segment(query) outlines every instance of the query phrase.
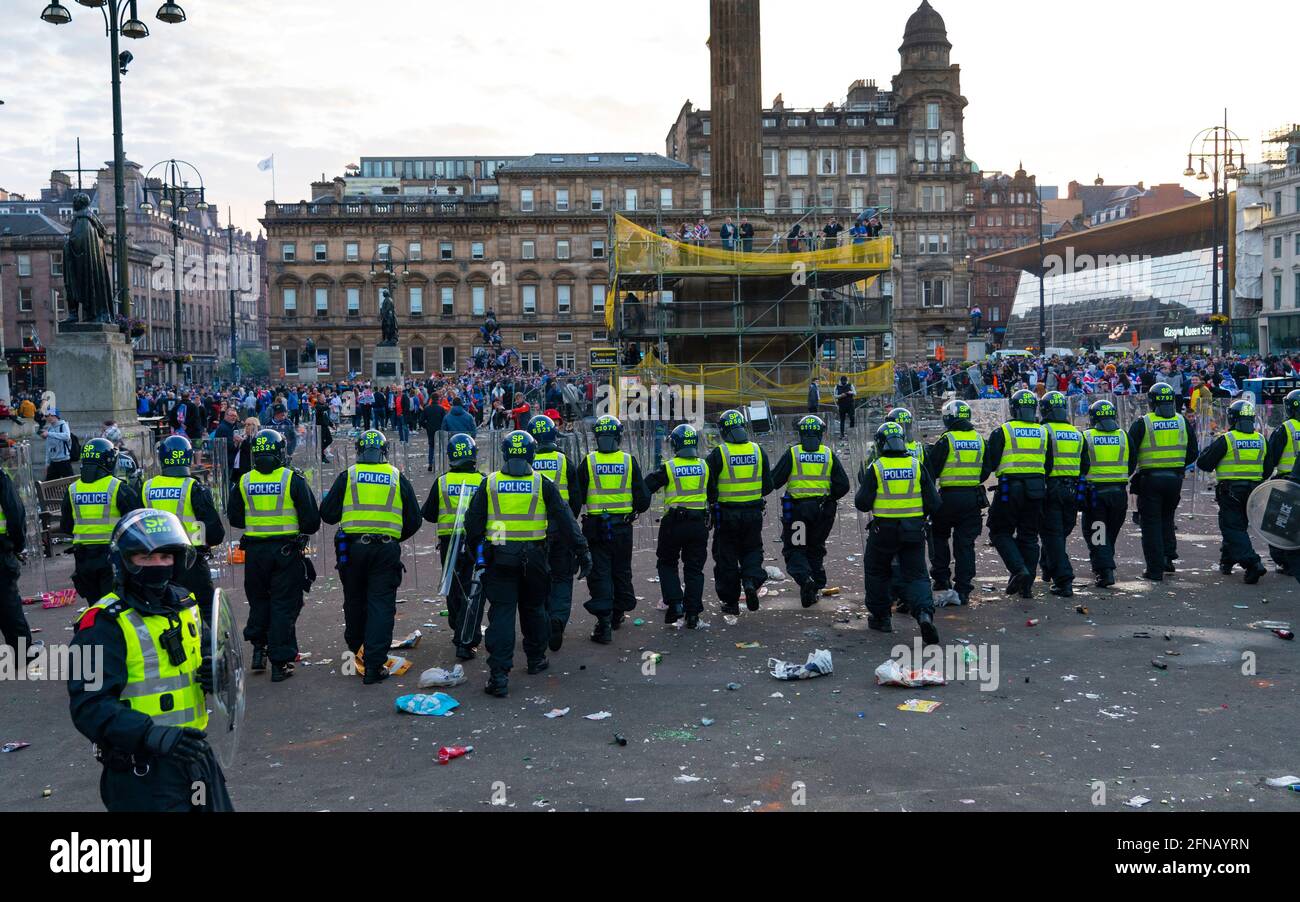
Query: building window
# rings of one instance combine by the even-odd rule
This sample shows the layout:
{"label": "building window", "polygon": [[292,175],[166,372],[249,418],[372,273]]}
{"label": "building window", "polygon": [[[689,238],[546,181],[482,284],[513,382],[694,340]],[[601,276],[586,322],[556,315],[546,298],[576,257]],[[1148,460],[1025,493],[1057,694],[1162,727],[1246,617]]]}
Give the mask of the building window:
{"label": "building window", "polygon": [[1282,276],[1276,273],[1273,277],[1273,309],[1277,311],[1282,309]]}
{"label": "building window", "polygon": [[605,259],[605,241],[602,239],[592,239],[592,253],[591,255],[593,259]]}
{"label": "building window", "polygon": [[803,212],[805,209],[805,193],[803,189],[792,189],[791,194],[791,207],[794,212]]}
{"label": "building window", "polygon": [[63,276],[63,255],[62,251],[52,251],[50,257],[50,272],[52,276]]}
{"label": "building window", "polygon": [[522,304],[522,310],[525,315],[535,315],[537,311],[537,285],[523,285],[521,294]]}
{"label": "building window", "polygon": [[881,148],[877,150],[876,169],[878,175],[896,175],[898,171],[898,152],[897,148]]}
{"label": "building window", "polygon": [[296,308],[297,292],[295,288],[283,288],[282,293],[283,307],[285,316],[296,316]]}
{"label": "building window", "polygon": [[314,292],[315,300],[315,308],[317,317],[324,317],[329,315],[329,310],[328,289],[323,287],[317,287]]}
{"label": "building window", "polygon": [[31,312],[33,308],[33,298],[32,289],[27,287],[20,287],[18,290],[18,309],[23,312]]}
{"label": "building window", "polygon": [[932,186],[922,186],[919,190],[919,201],[920,209],[924,212],[942,212],[946,210],[946,187]]}
{"label": "building window", "polygon": [[292,243],[284,243],[282,246],[282,261],[287,262],[294,262],[296,259],[296,245]]}
{"label": "building window", "polygon": [[860,211],[865,209],[865,189],[859,188],[853,188],[851,191],[851,207],[856,211]]}
{"label": "building window", "polygon": [[796,148],[788,150],[787,167],[787,174],[792,177],[804,176],[808,176],[808,151],[805,149]]}
{"label": "building window", "polygon": [[422,260],[422,246],[421,242],[408,242],[408,260],[412,262],[418,262]]}
{"label": "building window", "polygon": [[598,342],[604,342],[608,340],[608,332],[603,330],[598,331],[592,331],[591,336],[592,340]]}
{"label": "building window", "polygon": [[538,332],[522,332],[522,341],[525,343],[538,343]]}
{"label": "building window", "polygon": [[778,128],[778,119],[774,117],[769,118],[763,118],[762,122],[763,128]]}
{"label": "building window", "polygon": [[595,284],[591,286],[592,296],[592,305],[593,313],[603,315],[605,311],[607,286],[603,284]]}
{"label": "building window", "polygon": [[442,286],[440,290],[441,304],[441,314],[444,316],[450,316],[454,315],[454,288],[451,286]]}
{"label": "building window", "polygon": [[533,240],[523,240],[521,246],[521,258],[524,260],[536,260],[536,242]]}
{"label": "building window", "polygon": [[1294,303],[1297,309],[1300,309],[1300,272],[1294,273]]}
{"label": "building window", "polygon": [[818,169],[819,175],[833,175],[837,173],[837,169],[838,155],[836,150],[832,149],[824,149],[819,151],[819,160]]}
{"label": "building window", "polygon": [[922,280],[921,284],[922,292],[922,308],[941,308],[947,305],[947,281],[935,279],[933,280]]}
{"label": "building window", "polygon": [[572,343],[573,339],[573,334],[570,332],[559,332],[557,335],[557,343]]}
{"label": "building window", "polygon": [[592,189],[590,196],[590,207],[593,212],[603,211],[604,207],[604,193],[603,189]]}
{"label": "building window", "polygon": [[786,120],[787,127],[792,128],[804,128],[806,125],[806,120],[801,117],[793,117]]}
{"label": "building window", "polygon": [[408,307],[410,315],[415,316],[422,316],[423,312],[423,288],[420,286],[413,286],[408,289]]}
{"label": "building window", "polygon": [[347,289],[346,294],[347,315],[350,317],[359,317],[360,313],[360,296],[361,292],[360,288],[353,287]]}
{"label": "building window", "polygon": [[673,188],[660,188],[660,205],[661,209],[673,209]]}
{"label": "building window", "polygon": [[704,151],[701,155],[700,169],[701,175],[706,177],[711,176],[711,151]]}
{"label": "building window", "polygon": [[457,371],[456,362],[456,351],[455,347],[449,346],[442,346],[442,371],[445,373],[453,373]]}
{"label": "building window", "polygon": [[534,193],[533,189],[521,189],[520,198],[520,208],[522,212],[533,212],[535,208]]}
{"label": "building window", "polygon": [[481,285],[477,285],[471,287],[472,299],[472,313],[476,316],[481,316],[485,315],[486,309],[486,287]]}
{"label": "building window", "polygon": [[556,292],[557,312],[565,316],[571,312],[572,285],[556,285]]}
{"label": "building window", "polygon": [[425,349],[421,346],[412,346],[410,349],[410,368],[412,373],[424,373],[425,369]]}
{"label": "building window", "polygon": [[567,260],[571,259],[571,248],[569,239],[557,239],[556,244],[556,260]]}
{"label": "building window", "polygon": [[573,352],[563,353],[557,352],[555,356],[556,366],[558,370],[575,370],[576,356]]}
{"label": "building window", "polygon": [[771,214],[776,213],[777,203],[777,193],[775,189],[765,189],[764,194],[764,209],[766,213]]}
{"label": "building window", "polygon": [[1275,259],[1280,259],[1283,254],[1283,240],[1282,236],[1278,236],[1273,239],[1273,255]]}
{"label": "building window", "polygon": [[936,102],[927,103],[926,110],[926,129],[932,131],[936,131],[940,129],[941,105]]}
{"label": "building window", "polygon": [[570,209],[569,190],[565,189],[557,189],[555,193],[555,199],[556,211],[561,212],[566,212]]}
{"label": "building window", "polygon": [[386,242],[382,242],[377,245],[377,256],[379,261],[384,262],[389,262],[391,259],[391,245]]}
{"label": "building window", "polygon": [[452,242],[448,241],[440,242],[439,249],[440,260],[445,261],[452,261],[454,258],[454,246]]}
{"label": "building window", "polygon": [[702,189],[701,196],[702,211],[707,215],[712,213],[712,193],[711,189]]}
{"label": "building window", "polygon": [[295,348],[285,348],[283,352],[284,361],[283,368],[286,374],[290,376],[297,375],[299,371],[298,367],[299,361],[299,351]]}
{"label": "building window", "polygon": [[711,120],[707,119],[702,119],[701,121],[702,133],[707,136],[711,134]]}
{"label": "building window", "polygon": [[763,149],[763,174],[767,177],[779,177],[779,149],[767,147]]}
{"label": "building window", "polygon": [[637,189],[625,189],[625,194],[624,207],[625,211],[634,212],[638,210],[638,193]]}
{"label": "building window", "polygon": [[359,243],[355,242],[349,242],[345,244],[345,258],[346,262],[359,262]]}
{"label": "building window", "polygon": [[473,260],[483,260],[485,257],[485,243],[480,241],[478,242],[473,242],[471,246],[471,255]]}
{"label": "building window", "polygon": [[857,148],[847,150],[847,158],[848,174],[853,175],[867,175],[867,155],[866,150]]}
{"label": "building window", "polygon": [[363,368],[362,350],[359,348],[349,348],[347,352],[348,354],[348,364],[349,376],[361,373]]}
{"label": "building window", "polygon": [[314,261],[319,263],[328,262],[328,253],[327,244],[323,243],[318,243],[314,245]]}
{"label": "building window", "polygon": [[820,203],[823,208],[829,209],[834,207],[835,203],[834,187],[825,186],[820,189]]}

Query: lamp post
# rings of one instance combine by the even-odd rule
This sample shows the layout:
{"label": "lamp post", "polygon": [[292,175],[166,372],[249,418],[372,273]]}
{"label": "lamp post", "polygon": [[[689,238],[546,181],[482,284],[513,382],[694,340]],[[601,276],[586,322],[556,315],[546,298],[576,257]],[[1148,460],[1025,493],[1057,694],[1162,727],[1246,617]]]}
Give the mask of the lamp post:
{"label": "lamp post", "polygon": [[11,401],[10,370],[7,361],[5,337],[5,316],[3,282],[4,268],[15,264],[4,263],[0,262],[0,400],[9,405]]}
{"label": "lamp post", "polygon": [[237,339],[236,308],[236,285],[233,277],[234,245],[233,213],[228,207],[227,231],[227,266],[228,278],[229,332],[230,350],[232,361],[231,379],[232,383],[238,384],[240,380]]}
{"label": "lamp post", "polygon": [[[1204,129],[1194,137],[1189,147],[1187,168],[1182,175],[1202,181],[1213,181],[1212,200],[1212,317],[1219,317],[1222,284],[1222,315],[1228,319],[1221,335],[1221,349],[1226,356],[1232,349],[1231,304],[1226,292],[1227,279],[1220,276],[1220,241],[1225,242],[1224,259],[1230,225],[1228,221],[1228,181],[1245,173],[1244,140],[1228,128],[1226,109],[1223,124]],[[1224,218],[1222,230],[1220,224],[1220,210]],[[1221,326],[1216,320],[1215,330]]]}
{"label": "lamp post", "polygon": [[[117,279],[118,313],[125,317],[131,316],[131,306],[126,225],[126,210],[121,90],[121,77],[133,57],[129,52],[120,52],[120,37],[136,40],[148,37],[150,29],[138,16],[137,0],[75,0],[82,6],[100,9],[110,41],[114,135],[114,170],[115,216],[114,253]],[[71,12],[58,0],[52,0],[41,14],[41,19],[50,24],[61,25],[71,23]],[[161,5],[156,14],[159,20],[169,24],[178,24],[186,21],[186,14],[179,4],[167,1]]]}
{"label": "lamp post", "polygon": [[[397,271],[393,257],[394,252],[401,255],[400,264],[401,264],[400,275],[404,279],[410,276],[408,261],[405,254],[391,244],[385,245],[381,242],[371,261],[370,276],[373,280],[382,272],[387,276],[388,290],[391,292],[396,282]],[[386,253],[378,248],[388,247]],[[382,269],[377,268],[378,264],[383,264]]]}
{"label": "lamp post", "polygon": [[[182,225],[190,210],[190,203],[194,202],[196,210],[202,212],[208,210],[202,176],[194,166],[186,161],[172,159],[157,163],[147,172],[143,183],[145,199],[140,208],[143,213],[166,210],[170,218],[173,241],[172,275],[174,303],[174,350],[179,356],[185,350],[183,341],[181,285],[183,272],[183,260],[181,252]],[[191,187],[185,177],[186,172],[192,173],[199,183],[198,187]],[[162,166],[163,172],[156,180],[153,173]],[[158,203],[151,202],[150,197],[155,197]]]}

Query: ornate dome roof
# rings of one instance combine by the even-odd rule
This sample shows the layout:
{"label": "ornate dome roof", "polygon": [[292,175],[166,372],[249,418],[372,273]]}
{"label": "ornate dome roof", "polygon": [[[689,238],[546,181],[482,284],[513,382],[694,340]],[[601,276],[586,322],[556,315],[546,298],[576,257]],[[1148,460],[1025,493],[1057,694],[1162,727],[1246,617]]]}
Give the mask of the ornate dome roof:
{"label": "ornate dome roof", "polygon": [[950,49],[951,45],[948,40],[945,22],[941,15],[930,5],[929,0],[923,0],[920,6],[907,21],[902,48],[920,45],[942,45]]}

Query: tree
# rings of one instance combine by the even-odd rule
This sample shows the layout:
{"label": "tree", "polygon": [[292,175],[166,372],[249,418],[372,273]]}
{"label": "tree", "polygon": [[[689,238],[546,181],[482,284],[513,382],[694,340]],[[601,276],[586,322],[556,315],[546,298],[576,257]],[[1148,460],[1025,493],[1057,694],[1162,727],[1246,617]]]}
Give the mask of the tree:
{"label": "tree", "polygon": [[270,366],[269,355],[266,351],[259,349],[244,349],[239,352],[239,363],[242,379],[264,380],[270,376]]}

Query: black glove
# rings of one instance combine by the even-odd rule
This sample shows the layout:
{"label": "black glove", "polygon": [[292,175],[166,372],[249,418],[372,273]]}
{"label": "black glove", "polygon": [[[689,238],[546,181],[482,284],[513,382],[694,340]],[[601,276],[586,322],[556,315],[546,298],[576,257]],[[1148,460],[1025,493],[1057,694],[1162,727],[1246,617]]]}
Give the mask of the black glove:
{"label": "black glove", "polygon": [[169,756],[186,763],[194,763],[203,759],[209,751],[205,731],[192,728],[186,728],[151,726],[145,736],[142,745],[145,750],[162,757]]}
{"label": "black glove", "polygon": [[199,668],[195,673],[195,677],[205,694],[212,694],[214,689],[214,676],[213,659],[210,657],[204,657]]}
{"label": "black glove", "polygon": [[593,564],[593,559],[590,551],[588,547],[579,548],[578,559],[578,567],[577,580],[581,582],[587,580],[592,570]]}

